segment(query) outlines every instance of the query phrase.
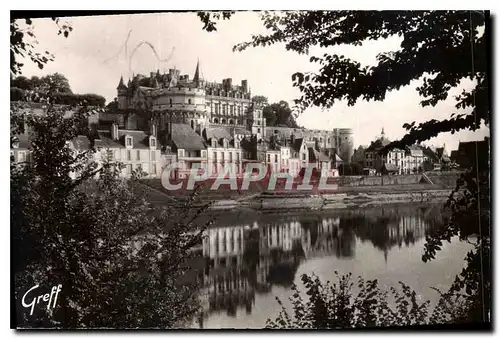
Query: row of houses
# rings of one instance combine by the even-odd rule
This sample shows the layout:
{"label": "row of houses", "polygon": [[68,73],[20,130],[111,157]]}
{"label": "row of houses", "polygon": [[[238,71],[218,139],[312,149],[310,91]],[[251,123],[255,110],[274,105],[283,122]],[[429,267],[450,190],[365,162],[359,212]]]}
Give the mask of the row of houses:
{"label": "row of houses", "polygon": [[384,156],[380,151],[389,144],[391,141],[385,137],[383,128],[380,137],[371,143],[367,148],[359,147],[354,153],[352,161],[361,165],[367,174],[396,174],[400,175],[407,174],[412,174],[432,170],[438,170],[450,168],[451,161],[444,147],[438,148],[434,151],[427,147],[419,145],[411,145],[404,148],[405,149],[394,148],[390,150]]}
{"label": "row of houses", "polygon": [[[101,165],[105,159],[125,165],[119,174],[123,177],[130,177],[134,171],[141,170],[147,178],[160,178],[164,169],[175,162],[179,167],[171,172],[171,176],[180,179],[186,178],[195,168],[206,168],[209,177],[214,177],[223,171],[229,171],[238,177],[244,174],[249,163],[261,163],[266,165],[269,171],[290,173],[295,178],[303,168],[311,165],[320,171],[324,169],[329,176],[337,175],[335,168],[341,161],[338,155],[333,158],[318,146],[316,140],[291,135],[289,139],[259,138],[249,130],[237,127],[210,126],[198,131],[186,123],[169,123],[163,131],[158,132],[156,124],[151,123],[148,131],[128,128],[125,118],[122,127],[117,121],[107,121],[97,118],[89,122],[89,135],[82,135],[67,143],[69,147],[76,152],[83,152],[94,146],[97,151],[92,159]],[[31,150],[30,135],[26,128],[25,133],[12,137],[11,154],[16,162],[25,162],[30,160],[29,154]]]}

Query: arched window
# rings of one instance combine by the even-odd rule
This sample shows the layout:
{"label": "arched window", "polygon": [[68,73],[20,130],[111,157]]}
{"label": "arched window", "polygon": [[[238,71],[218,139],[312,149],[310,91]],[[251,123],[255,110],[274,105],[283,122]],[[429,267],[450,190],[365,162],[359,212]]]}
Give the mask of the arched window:
{"label": "arched window", "polygon": [[191,106],[192,102],[191,99],[188,99],[188,104],[190,104]]}
{"label": "arched window", "polygon": [[222,119],[221,123],[224,124],[226,124],[226,120],[224,119]]}
{"label": "arched window", "polygon": [[214,123],[218,124],[219,122],[217,118],[214,118]]}
{"label": "arched window", "polygon": [[195,121],[191,120],[191,128],[194,129],[194,122]]}
{"label": "arched window", "polygon": [[232,119],[230,119],[229,122],[230,125],[233,125],[234,123]]}

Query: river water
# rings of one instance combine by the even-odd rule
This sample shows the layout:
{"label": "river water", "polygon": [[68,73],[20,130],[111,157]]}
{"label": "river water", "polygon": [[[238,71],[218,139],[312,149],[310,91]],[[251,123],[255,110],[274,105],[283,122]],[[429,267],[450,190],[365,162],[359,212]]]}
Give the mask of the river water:
{"label": "river water", "polygon": [[354,279],[358,276],[368,279],[378,279],[380,288],[398,287],[398,281],[403,281],[415,290],[420,297],[433,303],[438,300],[438,294],[430,286],[446,290],[464,265],[464,258],[470,246],[455,239],[450,243],[444,243],[435,260],[425,263],[421,260],[424,248],[426,232],[446,221],[446,214],[442,212],[442,203],[427,204],[385,205],[374,208],[356,208],[336,211],[270,214],[250,212],[225,212],[214,216],[215,224],[208,230],[199,255],[197,275],[202,287],[200,293],[204,311],[192,325],[196,328],[263,328],[268,318],[275,318],[281,309],[275,298],[280,298],[286,307],[292,283],[302,286],[300,278],[302,274],[315,274],[323,281],[336,279],[335,270],[342,274],[351,272]]}

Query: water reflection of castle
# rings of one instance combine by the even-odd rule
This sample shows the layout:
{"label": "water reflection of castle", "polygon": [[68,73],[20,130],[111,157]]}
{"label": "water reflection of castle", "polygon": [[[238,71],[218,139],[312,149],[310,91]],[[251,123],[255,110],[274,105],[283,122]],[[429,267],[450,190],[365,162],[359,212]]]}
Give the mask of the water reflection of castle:
{"label": "water reflection of castle", "polygon": [[235,317],[237,309],[244,309],[247,313],[251,313],[256,293],[269,293],[272,285],[290,286],[294,282],[297,269],[300,263],[311,258],[332,255],[338,257],[349,258],[355,255],[356,240],[370,241],[385,254],[394,246],[411,245],[424,236],[430,224],[422,214],[406,215],[393,214],[387,211],[374,216],[358,212],[354,215],[310,218],[298,217],[279,221],[249,221],[236,226],[217,227],[207,230],[203,243],[203,254],[205,265],[203,272],[200,276],[203,287],[201,293],[205,304],[204,308],[207,313],[224,311]]}

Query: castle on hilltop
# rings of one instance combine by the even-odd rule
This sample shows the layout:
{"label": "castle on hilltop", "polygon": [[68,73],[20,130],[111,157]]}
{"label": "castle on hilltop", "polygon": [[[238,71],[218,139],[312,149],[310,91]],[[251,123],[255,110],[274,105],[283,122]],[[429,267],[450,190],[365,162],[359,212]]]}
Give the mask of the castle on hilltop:
{"label": "castle on hilltop", "polygon": [[195,163],[208,165],[210,173],[214,175],[220,172],[224,166],[229,164],[237,174],[241,174],[249,162],[263,162],[273,171],[288,172],[295,176],[305,167],[313,164],[320,170],[325,168],[329,176],[338,175],[337,169],[340,164],[350,162],[353,152],[353,137],[351,129],[314,130],[276,126],[267,126],[263,113],[263,106],[252,100],[252,94],[247,80],[242,80],[239,85],[233,83],[233,79],[227,78],[220,83],[204,81],[198,61],[193,77],[171,68],[168,73],[152,72],[148,76],[139,74],[133,76],[126,83],[121,76],[117,88],[117,97],[104,112],[93,118],[89,125],[97,144],[112,151],[113,159],[125,163],[124,176],[128,176],[139,167],[151,177],[159,177],[163,169],[173,161],[184,165],[175,175],[181,179],[189,172]]}

